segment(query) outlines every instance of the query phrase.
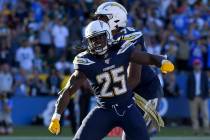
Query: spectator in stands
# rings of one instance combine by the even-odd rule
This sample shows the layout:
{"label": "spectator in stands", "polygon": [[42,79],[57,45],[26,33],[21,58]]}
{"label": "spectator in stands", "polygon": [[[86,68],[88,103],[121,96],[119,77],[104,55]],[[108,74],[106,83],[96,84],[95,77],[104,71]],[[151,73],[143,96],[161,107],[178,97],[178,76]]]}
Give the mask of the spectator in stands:
{"label": "spectator in stands", "polygon": [[51,21],[50,20],[48,16],[45,16],[43,21],[40,26],[39,35],[39,41],[41,48],[43,54],[47,54],[49,49],[52,47],[52,41],[51,30],[53,26]]}
{"label": "spectator in stands", "polygon": [[17,72],[16,72],[14,77],[15,81],[14,89],[16,97],[17,96],[28,96],[28,77],[27,73],[24,69],[20,68],[20,70],[19,68]]}
{"label": "spectator in stands", "polygon": [[178,47],[176,39],[174,36],[170,36],[172,37],[169,37],[169,41],[168,41],[166,45],[165,43],[164,50],[165,48],[165,53],[162,54],[167,54],[168,59],[175,63],[176,62],[176,58]]}
{"label": "spectator in stands", "polygon": [[70,31],[71,35],[69,39],[70,39],[72,45],[73,45],[78,41],[79,41],[82,36],[81,29],[82,25],[83,27],[82,22],[77,22],[80,21],[79,17],[75,17],[75,19],[72,19],[72,20],[69,26],[74,25],[75,25],[74,28],[69,28],[69,33]]}
{"label": "spectator in stands", "polygon": [[9,57],[10,53],[9,48],[3,44],[1,45],[0,46],[0,63],[5,62],[11,63],[12,59],[13,58]]}
{"label": "spectator in stands", "polygon": [[55,66],[55,64],[57,60],[55,56],[56,56],[55,51],[55,49],[54,48],[50,48],[48,51],[47,56],[45,60],[45,62],[48,68],[49,66],[49,69],[53,69]]}
{"label": "spectator in stands", "polygon": [[4,15],[1,13],[0,13],[0,46],[10,46],[10,30],[7,25],[7,23],[6,16],[2,16]]}
{"label": "spectator in stands", "polygon": [[64,23],[63,24],[62,18],[58,18],[55,20],[55,24],[52,29],[53,42],[56,50],[56,54],[57,58],[60,58],[64,53],[67,46],[67,37],[69,36],[69,32],[68,29]]}
{"label": "spectator in stands", "polygon": [[206,50],[205,46],[202,45],[200,40],[196,41],[194,41],[192,42],[190,48],[191,48],[190,52],[191,50],[190,57],[190,61],[191,67],[193,67],[192,63],[193,65],[193,60],[196,59],[200,59],[203,64],[204,62],[204,58],[203,60],[204,56],[203,55]]}
{"label": "spectator in stands", "polygon": [[47,88],[45,82],[41,80],[39,76],[39,72],[37,70],[33,70],[32,74],[31,74],[29,78],[28,76],[28,84],[27,82],[28,88],[28,95],[31,96],[46,95],[47,93]]}
{"label": "spectator in stands", "polygon": [[13,79],[12,74],[10,68],[10,66],[6,63],[5,63],[1,65],[0,70],[0,79],[1,83],[0,88],[0,134],[11,134],[13,131],[12,127],[11,112],[11,99],[9,99],[9,98],[13,92]]}
{"label": "spectator in stands", "polygon": [[42,20],[44,11],[43,10],[43,6],[42,6],[40,1],[38,1],[32,0],[31,3],[31,9],[34,13],[34,17],[36,22],[40,22]]}
{"label": "spectator in stands", "polygon": [[175,29],[177,33],[179,33],[181,35],[187,35],[190,22],[189,23],[189,18],[187,14],[186,15],[187,11],[186,13],[187,9],[186,2],[184,1],[180,1],[180,3],[181,3],[177,9],[178,14],[177,12],[172,18],[172,22]]}
{"label": "spectator in stands", "polygon": [[10,67],[7,63],[3,63],[5,64],[2,64],[0,71],[0,79],[1,83],[0,86],[0,95],[5,95],[6,97],[11,95],[12,93],[13,95],[13,87],[14,81],[12,73]]}
{"label": "spectator in stands", "polygon": [[48,95],[58,96],[57,95],[58,91],[59,93],[61,82],[61,77],[59,73],[59,71],[54,68],[55,69],[51,69],[51,71],[49,75],[48,76],[47,81],[46,79],[48,89],[49,91]]}
{"label": "spectator in stands", "polygon": [[205,72],[203,71],[202,70],[202,63],[200,59],[195,59],[193,62],[193,70],[190,74],[188,78],[187,87],[187,95],[189,100],[190,106],[191,117],[192,125],[193,129],[195,134],[198,134],[200,130],[199,123],[199,110],[201,110],[202,115],[201,115],[203,123],[204,131],[204,133],[209,134],[209,129],[208,110],[208,100],[207,102],[208,94],[208,78]]}
{"label": "spectator in stands", "polygon": [[41,51],[40,46],[35,46],[34,51],[34,56],[33,65],[34,69],[41,73],[42,71],[43,73],[44,66],[43,57],[44,57],[42,52]]}
{"label": "spectator in stands", "polygon": [[32,72],[33,66],[34,55],[34,51],[33,51],[32,47],[28,46],[28,42],[26,38],[24,39],[23,40],[21,44],[21,47],[17,49],[16,56],[16,60],[19,64],[19,67],[27,71],[28,72]]}
{"label": "spectator in stands", "polygon": [[28,45],[32,47],[36,46],[40,43],[39,42],[37,34],[37,30],[39,29],[33,30],[35,29],[29,29],[29,31],[27,35],[28,37]]}
{"label": "spectator in stands", "polygon": [[152,54],[155,54],[160,55],[161,53],[161,46],[157,40],[157,38],[153,37],[152,38],[151,36],[150,41],[149,43],[146,43],[147,49],[148,52]]}
{"label": "spectator in stands", "polygon": [[177,37],[177,41],[179,45],[178,44],[177,57],[176,55],[177,59],[176,57],[177,63],[176,61],[177,67],[177,69],[180,70],[185,70],[185,71],[189,69],[189,63],[188,65],[189,56],[189,52],[190,48],[188,42],[184,41],[186,40],[186,37],[176,36]]}
{"label": "spectator in stands", "polygon": [[[24,23],[25,21],[25,26],[26,32],[27,32],[31,33],[28,35],[33,35],[33,33],[37,32],[39,29],[39,24],[40,23],[36,22],[35,17],[35,13],[32,11],[30,11],[28,16],[25,20]],[[30,40],[30,36],[29,39],[29,43],[32,44],[34,43],[32,42],[36,40],[35,39],[36,38],[31,38]],[[33,39],[34,39],[35,40],[31,40]],[[37,39],[36,42],[37,44]]]}
{"label": "spectator in stands", "polygon": [[72,68],[73,64],[72,64],[66,60],[66,56],[63,54],[61,57],[55,64],[56,69],[61,73],[62,73],[63,75],[66,70],[70,70]]}
{"label": "spectator in stands", "polygon": [[0,135],[5,135],[14,133],[13,132],[12,121],[11,114],[12,104],[12,100],[7,98],[5,94],[3,95],[4,94],[0,94]]}
{"label": "spectator in stands", "polygon": [[15,9],[15,14],[18,19],[22,25],[24,22],[24,21],[28,15],[29,11],[28,13],[28,9],[26,1],[19,1],[18,0],[17,5]]}

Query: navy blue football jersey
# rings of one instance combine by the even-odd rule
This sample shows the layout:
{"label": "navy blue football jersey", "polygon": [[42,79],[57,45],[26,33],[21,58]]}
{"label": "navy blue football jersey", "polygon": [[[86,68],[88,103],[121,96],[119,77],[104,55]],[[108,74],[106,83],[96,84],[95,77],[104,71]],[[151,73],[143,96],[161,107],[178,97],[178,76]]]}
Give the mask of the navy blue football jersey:
{"label": "navy blue football jersey", "polygon": [[[130,27],[126,27],[121,30],[121,33],[115,36],[114,35],[114,40],[117,40],[130,41],[134,43],[134,46],[136,46],[140,45],[141,47],[141,51],[146,51],[144,52],[148,51],[146,49],[144,40],[142,32],[134,29],[135,28]],[[152,81],[156,76],[155,72],[153,70],[150,66],[146,66],[146,65],[142,67],[141,76],[141,80],[140,84],[136,87],[137,88],[133,90],[136,92],[140,92],[141,87],[143,87]]]}
{"label": "navy blue football jersey", "polygon": [[75,70],[78,70],[84,73],[90,82],[93,90],[94,90],[94,93],[98,99],[99,100],[97,100],[99,104],[112,104],[120,102],[127,98],[128,99],[133,96],[129,88],[128,90],[127,79],[127,68],[128,66],[131,53],[134,47],[132,42],[128,43],[124,43],[123,45],[118,44],[117,46],[110,46],[106,54],[102,56],[93,55],[87,51],[85,51],[77,55],[73,61]]}

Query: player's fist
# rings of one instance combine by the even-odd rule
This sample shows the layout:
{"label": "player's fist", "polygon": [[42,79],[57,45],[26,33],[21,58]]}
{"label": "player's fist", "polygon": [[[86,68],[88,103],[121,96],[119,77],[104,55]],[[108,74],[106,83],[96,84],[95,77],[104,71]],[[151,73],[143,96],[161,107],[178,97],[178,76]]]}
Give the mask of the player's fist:
{"label": "player's fist", "polygon": [[60,132],[60,124],[58,119],[52,119],[48,129],[50,132],[56,135],[58,135]]}
{"label": "player's fist", "polygon": [[174,70],[174,66],[172,62],[168,60],[162,60],[162,65],[160,69],[161,69],[162,73],[166,73],[171,72]]}

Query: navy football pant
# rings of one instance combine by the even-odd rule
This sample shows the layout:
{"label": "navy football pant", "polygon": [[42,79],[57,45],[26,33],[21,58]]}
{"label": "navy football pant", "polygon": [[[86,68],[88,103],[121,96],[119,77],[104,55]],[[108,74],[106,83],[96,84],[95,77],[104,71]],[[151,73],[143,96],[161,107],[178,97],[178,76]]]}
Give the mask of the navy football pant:
{"label": "navy football pant", "polygon": [[122,128],[123,128],[127,135],[131,140],[149,140],[149,137],[147,133],[146,125],[143,119],[142,115],[135,105],[131,105],[124,110],[125,113],[118,113],[117,108],[107,109],[99,107],[94,108],[86,117],[83,121],[82,124],[78,130],[73,140],[100,140],[106,136],[113,128],[118,126]]}

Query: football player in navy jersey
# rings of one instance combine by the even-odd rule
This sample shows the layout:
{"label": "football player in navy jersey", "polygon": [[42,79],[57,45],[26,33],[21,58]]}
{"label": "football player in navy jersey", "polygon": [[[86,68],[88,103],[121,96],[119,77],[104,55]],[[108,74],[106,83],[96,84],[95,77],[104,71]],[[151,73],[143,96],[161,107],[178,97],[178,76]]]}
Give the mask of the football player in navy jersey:
{"label": "football player in navy jersey", "polygon": [[[125,41],[129,41],[134,43],[134,46],[140,48],[141,51],[147,51],[146,49],[144,40],[142,32],[130,27],[126,27],[127,23],[127,10],[120,4],[116,2],[105,2],[98,6],[98,7],[95,13],[95,16],[99,19],[104,21],[108,23],[112,31],[112,34],[115,41],[116,42],[124,40]],[[149,103],[154,105],[154,108],[156,108],[158,103],[158,99],[162,96],[163,96],[163,90],[158,77],[156,73],[154,72],[150,66],[144,66],[146,65],[141,66],[134,63],[130,63],[128,73],[128,81],[129,87],[134,90],[133,91],[141,96],[146,99]],[[149,120],[146,120],[147,125],[151,124],[151,119],[147,119]],[[165,70],[161,72],[165,73]]]}
{"label": "football player in navy jersey", "polygon": [[61,115],[68,104],[69,100],[73,93],[75,93],[87,79],[91,82],[92,88],[97,99],[97,106],[91,110],[85,118],[73,139],[74,140],[100,140],[106,136],[111,129],[117,126],[123,128],[129,138],[133,140],[140,140],[138,139],[149,140],[149,137],[147,133],[145,122],[141,113],[134,104],[133,95],[132,90],[128,87],[127,76],[127,69],[130,61],[138,64],[153,65],[160,67],[167,72],[173,71],[174,67],[172,63],[161,56],[149,54],[138,50],[138,49],[133,46],[134,42],[124,42],[116,44],[112,47],[112,36],[110,28],[108,24],[100,20],[96,20],[88,24],[85,30],[85,37],[88,43],[88,50],[77,55],[74,60],[74,71],[65,87],[61,90],[56,104],[55,111],[52,117],[49,127],[50,132],[57,135],[60,131],[60,123],[59,123]]}

